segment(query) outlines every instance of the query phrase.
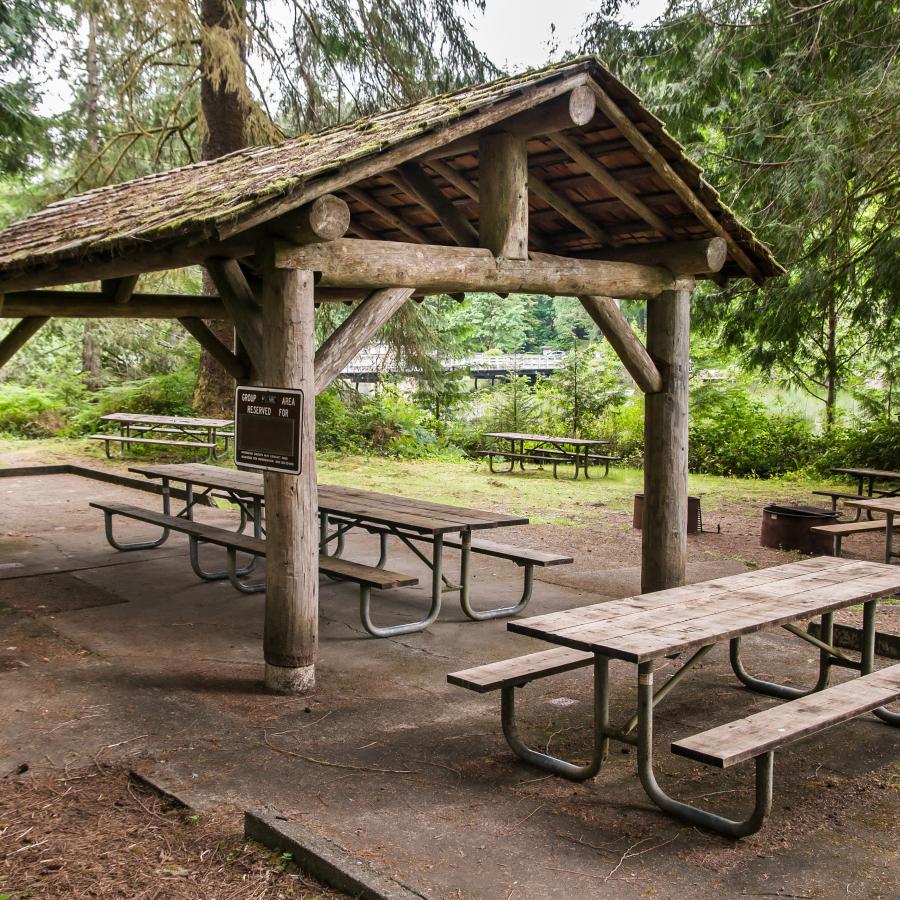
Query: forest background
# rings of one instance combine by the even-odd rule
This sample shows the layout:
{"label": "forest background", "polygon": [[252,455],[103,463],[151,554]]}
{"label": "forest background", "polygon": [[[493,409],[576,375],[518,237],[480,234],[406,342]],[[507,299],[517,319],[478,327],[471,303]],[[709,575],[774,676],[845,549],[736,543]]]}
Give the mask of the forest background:
{"label": "forest background", "polygon": [[[694,305],[690,462],[693,472],[766,476],[850,463],[900,469],[900,285],[898,224],[900,128],[900,9],[885,0],[673,0],[658,19],[641,27],[627,25],[629,0],[596,2],[573,46],[561,46],[554,31],[547,34],[548,60],[594,52],[663,119],[730,205],[772,248],[788,273],[761,288],[742,281],[705,287]],[[492,0],[8,0],[0,9],[0,226],[70,194],[288,137],[505,74],[477,45],[471,25]],[[405,306],[377,338],[400,369],[418,372],[415,382],[384,377],[370,397],[338,385],[317,399],[318,443],[322,450],[420,456],[471,451],[485,430],[536,430],[612,439],[625,459],[639,464],[642,451],[642,398],[576,300],[472,294],[460,302],[441,296]],[[96,430],[98,417],[110,410],[179,413],[227,411],[233,386],[176,322],[53,320],[0,374],[0,434],[77,436]],[[471,352],[563,351],[566,363],[555,375],[533,382],[517,375],[475,392],[464,371],[447,372],[441,361]],[[142,288],[195,292],[206,289],[199,269],[142,278]],[[321,333],[328,333],[344,309],[319,311]],[[623,305],[637,332],[642,330],[642,305]],[[66,103],[41,112],[62,83]]]}

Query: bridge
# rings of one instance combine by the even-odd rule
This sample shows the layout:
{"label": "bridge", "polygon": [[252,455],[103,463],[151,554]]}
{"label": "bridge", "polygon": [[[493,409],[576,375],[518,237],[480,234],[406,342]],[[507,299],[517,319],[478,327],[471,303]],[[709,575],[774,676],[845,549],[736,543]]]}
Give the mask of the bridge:
{"label": "bridge", "polygon": [[[446,370],[468,370],[477,388],[479,381],[484,380],[493,383],[499,378],[504,378],[512,374],[532,378],[549,375],[565,366],[566,354],[560,351],[546,351],[542,353],[497,354],[475,353],[465,357],[445,359],[441,362]],[[418,373],[399,364],[385,348],[373,348],[360,354],[343,369],[341,377],[356,384],[376,382],[385,375],[399,375],[414,378]]]}

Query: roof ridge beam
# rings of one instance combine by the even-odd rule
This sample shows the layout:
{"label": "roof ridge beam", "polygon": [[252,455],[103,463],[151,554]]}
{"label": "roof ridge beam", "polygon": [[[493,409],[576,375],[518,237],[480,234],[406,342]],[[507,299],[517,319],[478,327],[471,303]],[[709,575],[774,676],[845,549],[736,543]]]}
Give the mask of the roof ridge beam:
{"label": "roof ridge beam", "polygon": [[[526,140],[532,137],[549,134],[569,128],[588,125],[596,114],[596,99],[587,83],[580,83],[563,95],[555,97],[498,123],[496,128]],[[434,158],[441,159],[476,151],[478,147],[478,134],[471,134],[436,149],[424,157],[427,162]]]}

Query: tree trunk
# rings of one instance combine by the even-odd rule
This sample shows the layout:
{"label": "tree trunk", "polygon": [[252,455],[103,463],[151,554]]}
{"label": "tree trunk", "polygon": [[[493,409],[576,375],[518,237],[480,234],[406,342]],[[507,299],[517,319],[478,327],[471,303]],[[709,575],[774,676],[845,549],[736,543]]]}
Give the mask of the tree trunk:
{"label": "tree trunk", "polygon": [[826,431],[830,431],[834,427],[836,420],[836,412],[838,377],[837,344],[837,315],[834,297],[830,296],[828,301],[827,312],[827,330],[826,367]]}
{"label": "tree trunk", "polygon": [[[99,146],[98,106],[99,98],[99,77],[97,55],[97,6],[92,3],[87,8],[88,32],[88,41],[85,62],[86,73],[85,94],[85,118],[88,152],[92,159],[96,156]],[[87,389],[94,392],[101,387],[101,364],[97,341],[98,323],[89,319],[83,323],[82,338],[82,371]]]}
{"label": "tree trunk", "polygon": [[[203,160],[208,160],[242,149],[245,145],[245,112],[238,92],[228,89],[225,78],[221,73],[222,63],[213,57],[208,39],[203,38],[201,50],[201,107],[206,129],[202,151]],[[229,417],[233,414],[233,379],[207,351],[202,349],[194,402],[196,410],[202,414]],[[245,50],[239,22],[233,16],[243,15],[243,3],[230,4],[225,0],[201,0],[201,16],[204,29],[220,27],[226,30],[237,48],[240,59],[244,60]],[[234,348],[234,330],[231,322],[210,320],[205,323],[227,348]],[[215,288],[208,274],[204,271],[203,288],[205,294],[215,294]]]}

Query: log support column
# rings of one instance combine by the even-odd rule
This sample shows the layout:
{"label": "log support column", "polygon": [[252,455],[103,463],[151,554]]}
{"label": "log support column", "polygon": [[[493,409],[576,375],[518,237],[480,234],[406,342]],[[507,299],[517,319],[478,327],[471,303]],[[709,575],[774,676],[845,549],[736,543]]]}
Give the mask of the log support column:
{"label": "log support column", "polygon": [[267,689],[281,693],[304,694],[314,690],[318,632],[318,547],[316,463],[315,459],[314,280],[312,271],[276,269],[270,247],[269,258],[263,260],[263,302],[265,385],[304,390],[302,472],[299,476],[265,472],[267,544],[267,585],[264,634],[265,680]]}
{"label": "log support column", "polygon": [[690,299],[693,281],[683,279],[673,291],[665,291],[647,301],[647,349],[662,377],[662,390],[646,395],[645,418],[644,490],[642,545],[642,592],[652,592],[682,585],[685,578],[687,548],[688,402]]}

